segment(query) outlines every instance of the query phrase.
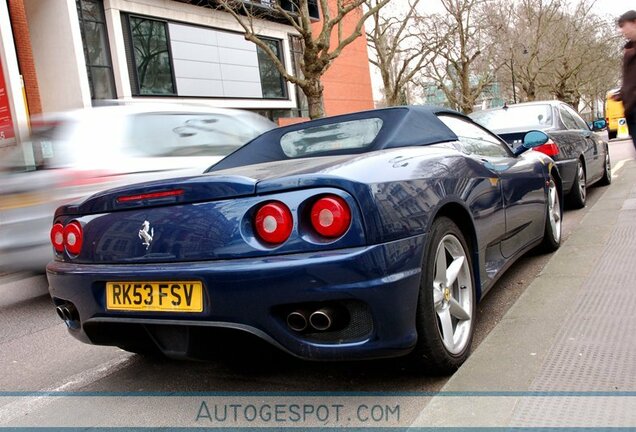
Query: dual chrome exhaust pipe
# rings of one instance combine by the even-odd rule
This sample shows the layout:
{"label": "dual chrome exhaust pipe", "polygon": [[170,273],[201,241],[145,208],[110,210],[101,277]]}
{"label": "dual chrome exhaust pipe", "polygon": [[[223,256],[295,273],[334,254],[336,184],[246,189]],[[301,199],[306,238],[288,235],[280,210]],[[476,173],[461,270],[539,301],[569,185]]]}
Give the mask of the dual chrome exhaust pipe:
{"label": "dual chrome exhaust pipe", "polygon": [[336,314],[332,308],[324,307],[311,313],[301,310],[292,311],[287,317],[287,324],[290,329],[297,332],[305,331],[309,326],[310,328],[317,331],[327,331],[335,324]]}
{"label": "dual chrome exhaust pipe", "polygon": [[77,311],[73,305],[69,304],[63,304],[56,307],[56,311],[59,317],[68,324],[69,322],[78,321],[79,317]]}

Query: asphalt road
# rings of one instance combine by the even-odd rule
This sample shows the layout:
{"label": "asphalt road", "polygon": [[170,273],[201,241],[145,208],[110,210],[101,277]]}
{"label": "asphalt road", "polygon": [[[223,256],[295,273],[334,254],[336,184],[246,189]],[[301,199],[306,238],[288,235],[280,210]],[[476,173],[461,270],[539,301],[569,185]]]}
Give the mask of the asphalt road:
{"label": "asphalt road", "polygon": [[[117,348],[84,345],[69,336],[50,303],[46,289],[46,279],[41,276],[9,275],[0,278],[0,392],[17,391],[114,391],[118,392],[155,391],[163,392],[256,391],[276,392],[391,391],[436,391],[446,382],[446,378],[423,376],[403,371],[395,361],[377,361],[337,363],[316,363],[297,360],[271,350],[253,351],[241,361],[230,355],[206,362],[189,362],[150,359],[127,353]],[[497,284],[480,304],[474,344],[478,345],[496,325],[549,259],[549,255],[528,255],[517,262]],[[621,160],[636,157],[630,140],[611,141],[610,148],[613,164],[620,176]],[[586,208],[579,210],[567,210],[564,220],[564,238],[567,238],[587,212]],[[593,187],[588,190],[588,201],[593,205],[604,189]],[[4,402],[0,399],[0,425],[3,419],[2,407]]]}

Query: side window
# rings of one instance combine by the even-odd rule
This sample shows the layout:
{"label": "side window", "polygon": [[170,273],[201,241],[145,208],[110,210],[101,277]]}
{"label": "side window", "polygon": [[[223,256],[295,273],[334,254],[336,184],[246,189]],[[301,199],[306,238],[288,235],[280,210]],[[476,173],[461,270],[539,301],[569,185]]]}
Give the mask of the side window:
{"label": "side window", "polygon": [[466,153],[490,157],[510,157],[511,155],[509,148],[504,142],[494,135],[474,124],[473,123],[459,117],[448,115],[440,115],[439,118],[449,129],[457,135],[462,147]]}
{"label": "side window", "polygon": [[563,107],[564,111],[570,114],[570,116],[576,125],[576,129],[586,130],[590,130],[586,122],[582,119],[578,113],[569,106],[565,105],[561,106]]}
{"label": "side window", "polygon": [[560,115],[563,122],[567,129],[571,130],[575,130],[579,129],[579,127],[575,119],[569,111],[565,109],[565,106],[561,105],[559,108]]}
{"label": "side window", "polygon": [[128,146],[128,151],[138,155],[171,157],[176,156],[225,156],[255,137],[257,133],[229,116],[220,114],[188,113],[146,113],[133,116],[129,119],[129,126],[126,139]]}

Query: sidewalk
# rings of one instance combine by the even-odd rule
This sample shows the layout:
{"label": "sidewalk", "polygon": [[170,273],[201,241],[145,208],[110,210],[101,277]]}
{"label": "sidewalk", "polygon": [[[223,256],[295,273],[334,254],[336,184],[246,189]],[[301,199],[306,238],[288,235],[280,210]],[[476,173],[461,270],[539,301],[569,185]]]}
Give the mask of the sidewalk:
{"label": "sidewalk", "polygon": [[585,216],[576,230],[553,256],[543,270],[496,327],[442,389],[442,393],[431,400],[412,425],[420,427],[522,427],[527,426],[562,427],[636,427],[636,161],[630,160],[625,164],[597,202]]}

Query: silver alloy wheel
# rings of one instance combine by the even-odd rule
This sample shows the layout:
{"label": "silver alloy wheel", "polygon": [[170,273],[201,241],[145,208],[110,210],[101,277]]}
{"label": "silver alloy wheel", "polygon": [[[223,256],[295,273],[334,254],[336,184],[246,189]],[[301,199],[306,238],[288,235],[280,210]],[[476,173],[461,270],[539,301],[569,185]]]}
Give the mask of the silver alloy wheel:
{"label": "silver alloy wheel", "polygon": [[555,243],[559,243],[561,236],[562,222],[560,205],[558,192],[557,187],[554,180],[550,179],[548,194],[548,212],[549,222],[551,226],[552,235]]}
{"label": "silver alloy wheel", "polygon": [[611,179],[611,163],[610,158],[608,153],[606,153],[605,162],[605,168],[606,176]]}
{"label": "silver alloy wheel", "polygon": [[451,354],[459,354],[464,350],[469,342],[473,323],[472,316],[474,298],[473,293],[472,279],[468,259],[464,248],[458,238],[452,234],[446,234],[437,246],[434,268],[435,272],[433,284],[433,301],[438,320],[438,329],[445,347]]}
{"label": "silver alloy wheel", "polygon": [[582,164],[579,161],[578,166],[578,174],[577,172],[578,180],[577,185],[579,189],[579,196],[581,197],[581,201],[584,202],[586,197],[586,182],[585,171]]}

